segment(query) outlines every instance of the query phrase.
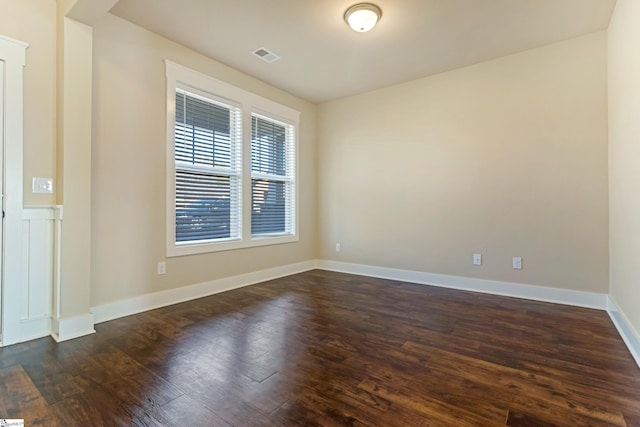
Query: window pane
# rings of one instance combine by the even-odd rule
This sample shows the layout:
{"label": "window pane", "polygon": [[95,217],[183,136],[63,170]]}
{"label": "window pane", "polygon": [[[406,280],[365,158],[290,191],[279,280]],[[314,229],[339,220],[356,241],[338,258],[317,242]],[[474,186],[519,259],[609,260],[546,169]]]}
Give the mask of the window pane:
{"label": "window pane", "polygon": [[192,96],[183,91],[176,91],[176,100],[175,143],[175,160],[185,162],[195,165],[215,167],[230,167],[232,158],[231,153],[231,109]]}
{"label": "window pane", "polygon": [[[175,217],[176,221],[175,234],[175,242],[199,242],[220,239],[237,238],[239,233],[239,179],[232,173],[238,165],[238,153],[235,153],[238,136],[236,127],[238,119],[236,109],[185,91],[181,89],[176,89],[176,111],[174,147],[176,166],[175,189]],[[221,167],[230,169],[229,175],[212,170]],[[193,170],[189,165],[198,166]]]}
{"label": "window pane", "polygon": [[252,139],[251,143],[252,165],[252,171],[254,172],[285,176],[287,172],[286,143],[286,127],[255,116],[252,116]]}
{"label": "window pane", "polygon": [[196,172],[176,170],[176,202],[175,206],[176,218],[176,242],[218,239],[231,237],[231,192],[232,186],[230,177]]}
{"label": "window pane", "polygon": [[252,182],[252,235],[279,233],[288,232],[286,210],[286,194],[287,186],[285,182],[272,181],[255,179]]}

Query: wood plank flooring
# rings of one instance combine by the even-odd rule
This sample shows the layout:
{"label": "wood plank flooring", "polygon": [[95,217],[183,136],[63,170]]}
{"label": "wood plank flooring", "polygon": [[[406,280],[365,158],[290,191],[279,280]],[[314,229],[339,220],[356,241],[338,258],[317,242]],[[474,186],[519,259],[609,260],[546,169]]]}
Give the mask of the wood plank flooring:
{"label": "wood plank flooring", "polygon": [[640,371],[605,312],[480,294],[316,270],[96,325],[95,335],[58,344],[47,338],[0,349],[0,418],[24,418],[27,426],[503,426],[640,426]]}

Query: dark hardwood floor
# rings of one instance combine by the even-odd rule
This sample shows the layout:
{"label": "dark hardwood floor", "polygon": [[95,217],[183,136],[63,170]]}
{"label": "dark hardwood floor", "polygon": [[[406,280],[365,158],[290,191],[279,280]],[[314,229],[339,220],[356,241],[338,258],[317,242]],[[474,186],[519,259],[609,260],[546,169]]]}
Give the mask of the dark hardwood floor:
{"label": "dark hardwood floor", "polygon": [[605,312],[321,271],[312,271],[96,325],[97,334],[58,344],[47,338],[0,349],[0,418],[24,418],[27,426],[363,426],[640,426],[640,371]]}

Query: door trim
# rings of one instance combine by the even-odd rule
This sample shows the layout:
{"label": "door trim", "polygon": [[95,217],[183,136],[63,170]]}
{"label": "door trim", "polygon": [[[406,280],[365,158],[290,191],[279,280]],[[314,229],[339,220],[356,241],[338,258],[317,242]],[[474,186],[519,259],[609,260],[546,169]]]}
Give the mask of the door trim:
{"label": "door trim", "polygon": [[2,265],[0,281],[2,293],[1,303],[2,329],[2,339],[0,345],[7,345],[20,342],[22,295],[22,236],[23,184],[23,75],[28,44],[0,35],[0,59],[4,64],[4,99],[0,101],[4,103],[4,127],[4,168],[4,196],[3,200],[5,215],[3,226],[2,249],[0,253]]}

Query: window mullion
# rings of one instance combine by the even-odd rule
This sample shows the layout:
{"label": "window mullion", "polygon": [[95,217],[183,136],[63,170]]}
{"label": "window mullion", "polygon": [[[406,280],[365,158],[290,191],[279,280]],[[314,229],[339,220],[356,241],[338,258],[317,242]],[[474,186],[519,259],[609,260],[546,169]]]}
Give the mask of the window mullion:
{"label": "window mullion", "polygon": [[252,216],[251,218],[252,194],[252,181],[251,177],[252,171],[251,157],[252,121],[251,110],[245,109],[242,113],[242,122],[243,126],[242,133],[242,151],[243,155],[242,160],[242,200],[244,208],[242,214],[242,235],[243,241],[251,241],[251,233]]}

